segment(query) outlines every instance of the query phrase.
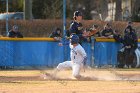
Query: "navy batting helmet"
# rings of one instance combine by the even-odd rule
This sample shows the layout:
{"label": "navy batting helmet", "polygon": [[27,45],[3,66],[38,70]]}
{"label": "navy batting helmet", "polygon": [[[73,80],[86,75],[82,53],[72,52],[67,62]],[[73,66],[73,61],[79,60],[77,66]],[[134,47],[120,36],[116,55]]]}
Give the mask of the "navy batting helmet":
{"label": "navy batting helmet", "polygon": [[79,37],[75,34],[73,34],[70,36],[71,44],[78,44],[79,40]]}
{"label": "navy batting helmet", "polygon": [[82,13],[79,11],[75,11],[74,13],[74,17],[78,16],[82,16]]}

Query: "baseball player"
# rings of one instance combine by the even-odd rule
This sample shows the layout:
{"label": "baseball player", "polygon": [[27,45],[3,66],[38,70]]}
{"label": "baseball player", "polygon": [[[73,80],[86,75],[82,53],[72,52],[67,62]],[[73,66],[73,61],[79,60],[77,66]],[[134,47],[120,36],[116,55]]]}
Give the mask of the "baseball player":
{"label": "baseball player", "polygon": [[19,29],[17,25],[14,25],[10,31],[8,33],[8,37],[15,38],[23,38],[23,36],[19,31]]}
{"label": "baseball player", "polygon": [[79,38],[76,34],[72,34],[70,37],[70,41],[69,45],[71,50],[70,55],[71,61],[66,61],[58,64],[58,66],[56,68],[54,73],[52,74],[56,75],[58,71],[63,70],[68,68],[72,68],[72,75],[77,79],[81,79],[82,77],[80,74],[81,67],[82,69],[87,60],[87,55],[84,49],[78,42],[79,42]]}
{"label": "baseball player", "polygon": [[78,35],[79,39],[79,42],[81,45],[82,41],[86,41],[86,37],[85,39],[86,35],[84,32],[83,26],[81,22],[83,18],[82,15],[83,14],[79,11],[75,11],[73,17],[74,20],[71,22],[70,26],[70,30],[69,31],[70,35],[73,34],[74,34]]}

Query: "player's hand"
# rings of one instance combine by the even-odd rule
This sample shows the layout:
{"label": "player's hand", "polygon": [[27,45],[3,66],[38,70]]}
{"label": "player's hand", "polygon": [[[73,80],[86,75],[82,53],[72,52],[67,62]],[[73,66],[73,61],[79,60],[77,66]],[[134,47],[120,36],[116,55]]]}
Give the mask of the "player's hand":
{"label": "player's hand", "polygon": [[59,43],[58,46],[63,46],[63,44],[61,43]]}
{"label": "player's hand", "polygon": [[53,38],[57,41],[61,41],[61,37],[55,37]]}
{"label": "player's hand", "polygon": [[84,31],[82,35],[85,37],[89,36],[89,30],[88,32]]}
{"label": "player's hand", "polygon": [[84,57],[83,62],[82,62],[84,66],[86,65],[87,61],[87,57]]}
{"label": "player's hand", "polygon": [[124,47],[128,49],[131,48],[130,44],[129,46],[126,46]]}
{"label": "player's hand", "polygon": [[111,36],[108,36],[108,38],[113,38],[113,35],[109,35]]}

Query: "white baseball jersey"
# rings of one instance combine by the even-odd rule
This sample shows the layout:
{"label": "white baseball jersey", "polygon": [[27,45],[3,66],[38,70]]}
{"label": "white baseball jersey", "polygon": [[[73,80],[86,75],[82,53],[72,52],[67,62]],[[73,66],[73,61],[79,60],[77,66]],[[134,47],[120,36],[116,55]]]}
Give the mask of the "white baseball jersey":
{"label": "white baseball jersey", "polygon": [[81,64],[82,63],[84,59],[87,55],[85,51],[81,45],[79,43],[77,46],[73,47],[73,44],[72,46],[70,42],[71,53],[70,51],[70,54],[71,60],[74,64],[75,63]]}
{"label": "white baseball jersey", "polygon": [[71,54],[70,52],[71,61],[66,61],[58,64],[57,68],[58,70],[62,70],[68,68],[72,68],[72,73],[74,77],[75,77],[79,76],[80,72],[81,67],[82,69],[83,64],[82,63],[85,57],[86,59],[87,55],[85,51],[81,45],[79,43],[77,46],[73,47],[73,44],[72,46],[70,42]]}

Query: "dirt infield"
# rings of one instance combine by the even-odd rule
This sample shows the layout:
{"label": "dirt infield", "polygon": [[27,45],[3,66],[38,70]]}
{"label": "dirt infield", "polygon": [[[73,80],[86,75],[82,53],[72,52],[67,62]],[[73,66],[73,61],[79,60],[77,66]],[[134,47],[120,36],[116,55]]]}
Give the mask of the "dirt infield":
{"label": "dirt infield", "polygon": [[[89,69],[85,71],[87,72],[82,72],[81,74],[86,77],[90,77],[92,79],[88,80],[77,80],[71,76],[71,70],[66,71],[62,71],[58,73],[56,77],[59,78],[54,80],[50,77],[48,76],[47,80],[46,78],[45,80],[39,70],[22,70],[4,71],[0,71],[0,93],[140,93],[140,69]],[[50,70],[45,70],[46,73],[50,73],[50,74],[54,71]]]}

